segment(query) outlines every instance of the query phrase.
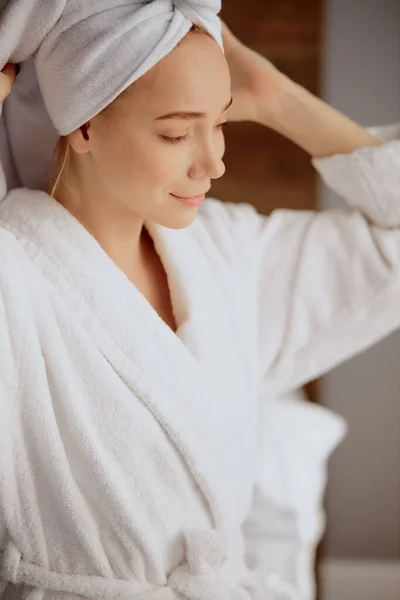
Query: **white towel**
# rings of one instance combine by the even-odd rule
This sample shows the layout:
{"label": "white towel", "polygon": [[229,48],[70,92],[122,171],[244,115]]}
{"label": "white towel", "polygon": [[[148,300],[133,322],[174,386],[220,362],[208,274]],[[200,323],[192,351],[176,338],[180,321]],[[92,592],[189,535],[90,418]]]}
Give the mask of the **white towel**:
{"label": "white towel", "polygon": [[[0,156],[8,181],[8,189],[19,185],[46,190],[49,171],[49,165],[58,134],[66,135],[94,117],[135,81],[175,48],[195,23],[211,34],[222,48],[221,24],[218,15],[221,5],[220,0],[66,0],[8,0],[0,13],[0,69],[8,62],[23,63],[18,83],[6,103],[2,135],[7,131],[7,143]],[[0,199],[5,196],[6,188],[0,174]]]}

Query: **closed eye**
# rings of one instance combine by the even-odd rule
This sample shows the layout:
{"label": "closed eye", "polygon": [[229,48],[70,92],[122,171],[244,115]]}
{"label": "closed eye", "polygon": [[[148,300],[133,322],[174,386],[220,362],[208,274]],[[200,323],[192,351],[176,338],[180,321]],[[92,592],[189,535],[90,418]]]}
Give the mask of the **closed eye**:
{"label": "closed eye", "polygon": [[[172,137],[163,135],[160,135],[160,138],[164,141],[168,143],[174,144],[178,144],[183,142],[187,140],[189,137],[188,133],[185,135],[176,137]],[[215,130],[220,131],[224,130],[228,123],[226,122],[220,124],[215,127]]]}

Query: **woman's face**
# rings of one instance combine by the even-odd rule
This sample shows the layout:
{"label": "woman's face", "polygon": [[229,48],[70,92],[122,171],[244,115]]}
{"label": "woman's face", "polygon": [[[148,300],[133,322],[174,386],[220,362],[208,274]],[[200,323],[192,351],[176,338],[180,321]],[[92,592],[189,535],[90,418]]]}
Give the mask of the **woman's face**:
{"label": "woman's face", "polygon": [[175,50],[135,83],[106,111],[90,121],[89,140],[91,160],[91,177],[96,177],[96,189],[117,208],[126,209],[142,218],[172,228],[186,227],[194,220],[201,197],[210,190],[211,180],[221,177],[225,170],[222,160],[225,148],[222,127],[227,119],[226,112],[231,100],[231,88],[229,70],[224,55],[216,42],[206,34],[196,33],[189,34]]}

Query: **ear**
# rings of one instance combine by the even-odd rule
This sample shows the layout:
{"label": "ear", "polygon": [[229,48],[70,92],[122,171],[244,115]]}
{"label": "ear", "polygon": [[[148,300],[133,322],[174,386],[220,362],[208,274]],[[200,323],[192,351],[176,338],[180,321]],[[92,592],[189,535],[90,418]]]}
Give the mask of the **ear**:
{"label": "ear", "polygon": [[90,151],[91,147],[89,131],[90,126],[90,122],[83,125],[79,128],[72,132],[69,136],[69,141],[71,146],[76,153],[80,154],[84,154]]}

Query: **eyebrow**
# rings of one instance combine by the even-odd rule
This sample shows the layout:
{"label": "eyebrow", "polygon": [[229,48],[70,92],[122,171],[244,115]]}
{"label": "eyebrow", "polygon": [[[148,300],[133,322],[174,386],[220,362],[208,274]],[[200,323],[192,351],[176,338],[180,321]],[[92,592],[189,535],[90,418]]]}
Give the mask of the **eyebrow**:
{"label": "eyebrow", "polygon": [[[173,112],[157,117],[156,121],[157,120],[180,119],[184,119],[205,118],[207,113],[195,112],[177,111],[179,112]],[[233,102],[233,97],[229,102],[222,112],[226,112],[229,109]]]}

